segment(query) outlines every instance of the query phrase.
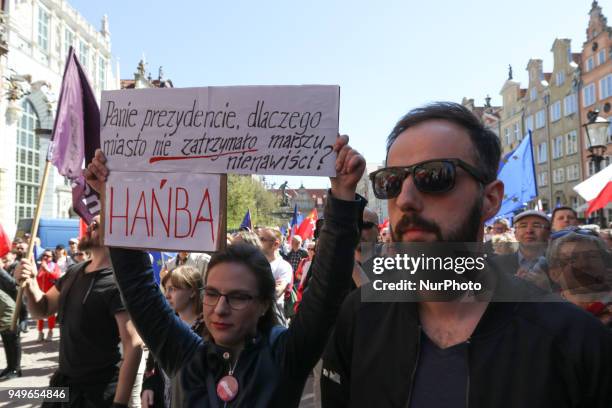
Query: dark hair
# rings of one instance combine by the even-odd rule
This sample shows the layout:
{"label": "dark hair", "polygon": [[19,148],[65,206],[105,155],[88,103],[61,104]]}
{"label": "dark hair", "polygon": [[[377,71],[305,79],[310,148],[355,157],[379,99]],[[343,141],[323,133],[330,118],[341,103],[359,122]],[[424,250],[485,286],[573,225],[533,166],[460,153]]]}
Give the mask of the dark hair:
{"label": "dark hair", "polygon": [[239,242],[228,246],[223,250],[216,252],[211,258],[208,264],[208,272],[205,279],[205,285],[213,267],[218,264],[225,263],[239,263],[244,265],[253,272],[257,282],[257,286],[258,296],[261,301],[268,304],[268,308],[263,316],[259,318],[257,326],[258,330],[267,335],[273,327],[277,325],[278,321],[274,312],[274,305],[276,301],[275,290],[276,285],[269,262],[261,250],[255,246],[248,243]]}
{"label": "dark hair", "polygon": [[460,104],[451,102],[436,102],[411,110],[399,120],[388,137],[387,142],[387,157],[391,147],[397,138],[404,130],[430,120],[446,120],[464,128],[468,133],[474,148],[476,165],[485,175],[487,182],[494,181],[497,177],[497,173],[501,157],[501,148],[499,140],[495,133],[485,127],[479,119],[465,107]]}
{"label": "dark hair", "polygon": [[567,210],[571,211],[576,218],[578,218],[577,212],[571,207],[567,206],[561,206],[557,207],[553,210],[551,218],[551,221],[554,220],[556,212],[559,211],[563,210]]}

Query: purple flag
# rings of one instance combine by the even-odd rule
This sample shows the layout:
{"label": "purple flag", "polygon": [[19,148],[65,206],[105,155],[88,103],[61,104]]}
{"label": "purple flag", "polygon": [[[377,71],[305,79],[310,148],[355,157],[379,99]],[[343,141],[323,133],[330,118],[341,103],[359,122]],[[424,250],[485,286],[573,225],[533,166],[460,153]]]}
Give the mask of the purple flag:
{"label": "purple flag", "polygon": [[74,52],[74,48],[70,47],[66,63],[48,155],[48,159],[58,170],[60,174],[65,176],[71,180],[73,191],[73,210],[88,223],[100,210],[100,204],[99,197],[85,182],[82,169],[93,159],[96,149],[100,147],[100,112],[94,94],[86,75]]}

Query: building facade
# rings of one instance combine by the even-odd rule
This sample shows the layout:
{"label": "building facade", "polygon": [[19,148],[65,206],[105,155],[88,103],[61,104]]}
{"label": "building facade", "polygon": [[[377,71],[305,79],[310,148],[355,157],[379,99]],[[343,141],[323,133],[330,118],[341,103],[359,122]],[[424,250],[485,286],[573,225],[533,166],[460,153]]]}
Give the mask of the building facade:
{"label": "building facade", "polygon": [[[593,1],[589,16],[588,26],[586,32],[586,40],[583,44],[580,63],[581,77],[579,89],[579,109],[580,119],[582,124],[588,123],[588,112],[598,110],[600,116],[612,121],[612,30],[597,1]],[[589,159],[588,142],[585,129],[581,126],[581,145],[584,175],[586,179],[596,171],[593,162]],[[610,164],[610,159],[612,135],[612,126],[608,133],[608,142],[606,156],[601,164],[602,168]],[[612,219],[612,209],[608,208],[605,215],[608,220]]]}
{"label": "building facade", "polygon": [[383,163],[366,163],[366,169],[356,188],[356,192],[368,200],[368,207],[378,215],[380,224],[381,223],[388,218],[388,208],[386,200],[380,200],[376,198],[372,190],[372,185],[369,178],[369,174],[385,166]]}
{"label": "building facade", "polygon": [[[70,46],[74,48],[95,92],[99,96],[102,89],[118,89],[118,81],[111,68],[111,47],[108,19],[104,17],[98,30],[64,0],[3,0],[2,5],[6,52],[0,51],[0,132],[4,147],[0,152],[0,222],[9,233],[14,233],[17,222],[23,218],[30,218],[34,214],[56,109],[66,57]],[[71,216],[71,188],[68,181],[53,168],[49,175],[41,217],[64,218]]]}
{"label": "building facade", "polygon": [[554,66],[549,82],[548,90],[550,98],[548,109],[549,129],[550,138],[548,142],[550,151],[552,207],[561,206],[570,206],[576,209],[583,203],[577,194],[572,188],[582,180],[582,157],[579,140],[580,126],[580,116],[578,112],[578,92],[580,72],[579,68],[580,54],[573,54],[571,48],[571,41],[567,39],[556,39],[552,46]]}
{"label": "building facade", "polygon": [[500,118],[499,125],[499,136],[502,149],[502,156],[508,153],[517,147],[526,131],[523,125],[524,97],[526,93],[526,89],[521,89],[520,83],[513,80],[512,71],[510,67],[508,77],[500,92],[502,99],[502,107],[498,114]]}
{"label": "building facade", "polygon": [[464,97],[462,100],[462,105],[471,111],[474,115],[478,117],[486,128],[496,134],[499,139],[500,133],[500,113],[503,107],[497,106],[491,106],[491,99],[488,95],[485,99],[485,104],[482,106],[476,106],[474,99]]}

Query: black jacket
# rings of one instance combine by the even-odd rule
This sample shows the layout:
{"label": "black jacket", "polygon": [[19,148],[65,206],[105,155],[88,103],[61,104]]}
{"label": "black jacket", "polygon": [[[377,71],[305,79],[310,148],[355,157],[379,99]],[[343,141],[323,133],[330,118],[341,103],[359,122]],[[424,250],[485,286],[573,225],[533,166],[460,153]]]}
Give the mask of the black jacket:
{"label": "black jacket", "polygon": [[[468,380],[466,386],[467,408],[560,408],[565,407],[612,408],[612,333],[593,317],[567,302],[491,302],[468,342]],[[321,380],[323,408],[349,407],[353,408],[386,407],[408,408],[419,355],[421,332],[416,303],[361,303],[359,291],[354,291],[345,301],[324,356]],[[532,285],[506,273],[498,272],[499,279],[497,288],[504,288],[514,295],[523,291],[535,295],[540,291]]]}
{"label": "black jacket", "polygon": [[[325,222],[321,232],[319,250],[314,262],[311,289],[305,296],[301,308],[288,329],[275,327],[273,337],[268,333],[261,333],[246,344],[239,357],[234,374],[239,384],[238,396],[226,407],[276,407],[289,408],[298,406],[306,379],[322,353],[342,302],[350,287],[354,253],[359,237],[358,225],[365,203],[361,198],[351,202],[338,200],[328,195],[325,213]],[[112,248],[110,252],[117,281],[127,309],[139,333],[165,372],[172,377],[180,370],[185,407],[224,407],[216,393],[216,384],[228,371],[228,364],[221,358],[225,350],[211,342],[205,342],[176,317],[156,285],[148,255],[140,251]]]}

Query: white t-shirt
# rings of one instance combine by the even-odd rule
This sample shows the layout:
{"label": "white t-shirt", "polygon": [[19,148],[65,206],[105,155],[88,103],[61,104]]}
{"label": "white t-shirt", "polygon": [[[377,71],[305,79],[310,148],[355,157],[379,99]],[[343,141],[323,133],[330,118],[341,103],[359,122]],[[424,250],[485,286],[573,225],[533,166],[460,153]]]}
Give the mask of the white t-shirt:
{"label": "white t-shirt", "polygon": [[[286,284],[291,284],[293,277],[293,269],[289,263],[279,256],[274,261],[270,262],[271,267],[274,278],[277,282],[281,281]],[[280,306],[284,306],[284,292],[277,300],[277,304]]]}

